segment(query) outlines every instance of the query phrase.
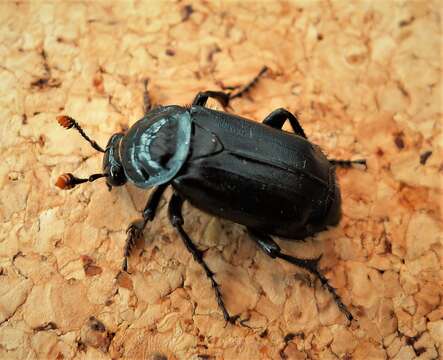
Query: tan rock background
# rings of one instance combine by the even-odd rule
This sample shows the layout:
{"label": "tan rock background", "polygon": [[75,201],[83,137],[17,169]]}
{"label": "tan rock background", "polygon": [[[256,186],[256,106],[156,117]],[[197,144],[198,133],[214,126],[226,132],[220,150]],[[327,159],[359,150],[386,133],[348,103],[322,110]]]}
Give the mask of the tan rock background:
{"label": "tan rock background", "polygon": [[[263,0],[254,2],[177,1],[173,2],[1,2],[0,7],[0,242],[0,359],[116,359],[437,359],[443,355],[443,312],[441,186],[442,160],[441,1],[277,2]],[[104,146],[111,134],[134,123],[142,114],[142,80],[149,77],[152,102],[159,104],[190,103],[197,91],[247,83],[265,64],[271,69],[247,98],[233,101],[234,112],[259,121],[278,106],[297,112],[310,139],[335,158],[368,158],[369,170],[338,170],[344,197],[342,224],[303,243],[279,242],[289,253],[307,257],[323,254],[320,267],[358,319],[349,326],[325,290],[311,284],[298,268],[266,258],[246,235],[242,227],[210,217],[186,206],[186,227],[204,253],[208,264],[216,273],[229,311],[241,314],[242,325],[225,325],[208,280],[186,251],[167,220],[165,206],[145,232],[145,244],[139,244],[130,262],[130,274],[119,274],[126,227],[143,206],[148,194],[126,186],[109,193],[101,180],[64,193],[53,186],[58,174],[70,171],[81,177],[100,170],[102,157],[72,131],[61,129],[54,118],[66,113],[78,119],[89,134]]]}

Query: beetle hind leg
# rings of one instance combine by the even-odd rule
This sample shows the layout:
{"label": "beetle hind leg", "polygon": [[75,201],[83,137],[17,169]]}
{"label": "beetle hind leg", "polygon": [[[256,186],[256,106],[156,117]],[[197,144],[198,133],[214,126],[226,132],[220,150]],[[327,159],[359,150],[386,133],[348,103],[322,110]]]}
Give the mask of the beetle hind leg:
{"label": "beetle hind leg", "polygon": [[280,129],[281,130],[286,120],[288,120],[295,134],[307,139],[307,137],[296,116],[284,108],[280,108],[275,110],[271,113],[264,119],[262,123],[266,125],[270,126],[276,129]]}
{"label": "beetle hind leg", "polygon": [[332,295],[335,302],[341,311],[344,313],[348,320],[352,321],[353,316],[334,289],[329,283],[327,279],[318,271],[318,263],[321,257],[314,259],[299,259],[281,252],[281,250],[277,243],[268,235],[248,228],[248,231],[250,235],[267,255],[273,258],[279,258],[291,263],[306,270],[317,277],[321,283]]}
{"label": "beetle hind leg", "polygon": [[195,261],[199,263],[203,268],[207,276],[210,280],[215,293],[217,302],[223,314],[225,320],[234,323],[238,316],[230,316],[224,304],[218,283],[214,280],[214,273],[209,268],[203,259],[203,252],[198,249],[184,230],[182,226],[184,222],[181,210],[182,210],[183,200],[179,195],[173,194],[169,203],[169,218],[171,223],[177,230],[187,249],[192,255]]}

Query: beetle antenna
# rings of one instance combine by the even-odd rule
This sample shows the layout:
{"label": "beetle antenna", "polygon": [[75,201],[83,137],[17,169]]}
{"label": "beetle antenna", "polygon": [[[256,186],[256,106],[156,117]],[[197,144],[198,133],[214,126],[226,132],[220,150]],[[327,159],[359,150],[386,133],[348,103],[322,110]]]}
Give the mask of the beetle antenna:
{"label": "beetle antenna", "polygon": [[87,178],[79,178],[75,177],[72,173],[66,173],[59,176],[55,184],[55,185],[61,189],[66,190],[74,188],[77,185],[87,182],[92,182],[100,178],[110,176],[107,174],[102,173],[94,174],[92,175]]}
{"label": "beetle antenna", "polygon": [[83,138],[88,141],[95,150],[99,151],[104,153],[106,151],[93,140],[88,137],[78,123],[72,118],[68,116],[64,115],[60,116],[58,116],[57,119],[58,123],[63,127],[67,129],[74,128],[78,131]]}

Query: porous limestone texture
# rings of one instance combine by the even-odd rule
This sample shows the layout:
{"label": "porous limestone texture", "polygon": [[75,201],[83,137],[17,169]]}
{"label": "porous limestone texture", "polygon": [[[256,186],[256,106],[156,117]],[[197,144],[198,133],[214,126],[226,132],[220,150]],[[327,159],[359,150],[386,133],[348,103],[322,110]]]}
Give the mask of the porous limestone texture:
{"label": "porous limestone texture", "polygon": [[[443,355],[442,204],[442,38],[440,1],[153,1],[1,1],[0,9],[0,359],[374,359],[440,359]],[[58,127],[55,117],[64,113],[78,119],[88,134],[104,147],[112,133],[128,128],[143,115],[143,80],[149,79],[149,95],[153,104],[189,104],[198,91],[243,85],[265,65],[270,69],[247,96],[233,100],[230,111],[260,121],[275,108],[284,107],[297,114],[310,140],[320,146],[332,158],[367,158],[368,168],[337,169],[343,197],[343,217],[340,225],[299,243],[276,239],[286,252],[309,259],[323,254],[319,266],[356,318],[350,325],[327,292],[301,269],[263,255],[241,226],[206,215],[188,205],[184,206],[185,228],[202,251],[209,267],[215,272],[229,312],[241,315],[236,325],[225,324],[209,281],[188,252],[167,220],[166,201],[162,201],[156,220],[148,226],[129,263],[129,273],[120,272],[127,225],[139,216],[149,193],[127,185],[109,192],[101,179],[65,192],[53,186],[59,174],[67,171],[83,177],[101,171],[102,154],[93,150],[76,132]]]}

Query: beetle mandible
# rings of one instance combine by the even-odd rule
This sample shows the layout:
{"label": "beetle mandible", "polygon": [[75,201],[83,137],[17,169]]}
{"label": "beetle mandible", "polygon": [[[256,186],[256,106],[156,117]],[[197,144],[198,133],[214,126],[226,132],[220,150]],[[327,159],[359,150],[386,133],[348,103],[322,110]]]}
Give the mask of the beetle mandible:
{"label": "beetle mandible", "polygon": [[[105,150],[87,136],[75,120],[67,116],[59,116],[58,121],[64,128],[75,128],[97,150],[104,153],[103,172],[86,178],[78,178],[71,174],[62,174],[55,184],[62,189],[69,189],[79,184],[105,177],[107,187],[122,186],[128,181],[141,188],[156,187],[152,192],[142,213],[142,218],[128,226],[122,269],[126,271],[131,250],[148,223],[154,219],[162,194],[169,185],[175,189],[168,205],[169,219],[195,260],[202,266],[214,289],[216,299],[226,321],[234,322],[237,316],[230,316],[224,304],[219,287],[212,272],[204,260],[202,251],[197,248],[183,228],[182,205],[185,200],[205,212],[245,226],[250,236],[265,253],[273,258],[280,258],[306,270],[320,279],[322,285],[330,292],[341,311],[352,321],[352,315],[323,275],[318,270],[318,259],[300,259],[284,253],[270,235],[279,236],[288,239],[301,240],[338,223],[341,215],[341,199],[335,173],[335,166],[351,167],[353,163],[366,165],[365,160],[328,160],[317,145],[312,144],[308,139],[296,116],[282,108],[275,110],[260,123],[228,113],[214,110],[205,106],[208,98],[216,99],[225,109],[233,98],[240,97],[252,88],[267,70],[265,66],[252,81],[235,94],[218,91],[206,91],[198,93],[190,107],[173,105],[151,108],[145,82],[145,115],[126,132],[112,135]],[[293,133],[281,130],[286,120],[290,123]]]}

